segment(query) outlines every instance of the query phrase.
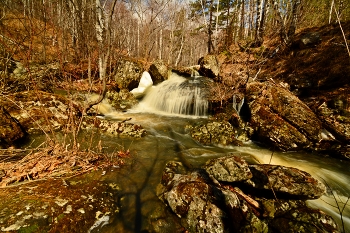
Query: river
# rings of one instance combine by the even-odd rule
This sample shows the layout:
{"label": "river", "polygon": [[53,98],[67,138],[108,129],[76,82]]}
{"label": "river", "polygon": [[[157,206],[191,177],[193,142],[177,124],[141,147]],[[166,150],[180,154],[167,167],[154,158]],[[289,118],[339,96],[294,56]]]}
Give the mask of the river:
{"label": "river", "polygon": [[102,178],[109,182],[113,182],[119,185],[118,197],[120,205],[120,211],[114,219],[113,223],[103,227],[100,232],[140,232],[161,227],[164,232],[175,232],[176,225],[175,221],[176,217],[164,209],[164,204],[156,197],[156,188],[160,181],[163,169],[166,163],[171,160],[179,161],[189,168],[196,168],[204,164],[208,159],[223,156],[230,152],[242,157],[250,163],[267,163],[295,167],[305,171],[327,184],[329,188],[328,193],[318,200],[307,201],[311,207],[319,208],[333,216],[339,225],[344,221],[346,232],[350,232],[350,211],[349,204],[344,208],[344,204],[350,196],[350,187],[347,183],[350,179],[350,162],[309,153],[295,152],[273,152],[250,141],[241,146],[230,146],[226,147],[216,146],[204,146],[196,142],[186,133],[185,128],[187,124],[195,125],[207,122],[206,117],[184,117],[147,113],[135,110],[123,113],[117,112],[110,113],[107,118],[117,120],[131,118],[131,123],[141,124],[148,132],[147,136],[140,139],[125,139],[102,135],[97,138],[103,141],[103,145],[109,152],[122,147],[130,150],[133,163],[127,166],[111,169]]}

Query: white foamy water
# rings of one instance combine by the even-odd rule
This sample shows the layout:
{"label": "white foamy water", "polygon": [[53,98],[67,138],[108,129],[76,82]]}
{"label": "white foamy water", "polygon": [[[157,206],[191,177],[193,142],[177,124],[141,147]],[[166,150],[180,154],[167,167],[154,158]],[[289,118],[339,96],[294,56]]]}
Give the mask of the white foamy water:
{"label": "white foamy water", "polygon": [[148,93],[140,103],[134,110],[136,111],[169,115],[184,115],[201,116],[199,117],[207,116],[208,108],[208,102],[205,96],[205,91],[199,81],[195,79],[193,80],[189,80],[174,73],[169,77],[169,79],[150,89]]}
{"label": "white foamy water", "polygon": [[242,153],[247,153],[253,155],[258,162],[265,164],[270,164],[294,167],[307,172],[319,180],[327,186],[327,193],[320,198],[315,200],[308,200],[307,203],[310,207],[322,210],[333,217],[333,218],[337,223],[341,231],[344,225],[345,232],[350,232],[350,201],[347,200],[350,196],[350,187],[349,185],[350,175],[347,168],[347,162],[343,162],[332,158],[322,158],[318,155],[300,152],[273,152],[267,149],[259,148],[252,144],[248,147],[237,147],[236,150]]}

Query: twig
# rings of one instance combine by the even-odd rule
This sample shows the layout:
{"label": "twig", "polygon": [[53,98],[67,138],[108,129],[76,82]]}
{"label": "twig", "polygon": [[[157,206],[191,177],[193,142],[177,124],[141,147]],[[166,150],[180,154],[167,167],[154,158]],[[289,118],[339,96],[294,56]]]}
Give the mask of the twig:
{"label": "twig", "polygon": [[350,52],[346,37],[340,21],[340,19],[337,9],[336,11],[336,7],[334,5],[334,10],[336,14],[338,23],[339,23],[339,26],[341,30],[345,43],[349,57],[350,59]]}
{"label": "twig", "polygon": [[38,122],[36,121],[35,120],[27,111],[20,106],[14,101],[5,95],[4,95],[0,93],[0,97],[1,96],[7,99],[15,105],[20,109],[24,111],[37,125],[43,132],[47,137],[48,138],[50,138],[46,131],[42,128]]}
{"label": "twig", "polygon": [[332,196],[336,203],[336,206],[335,206],[338,210],[340,217],[342,225],[342,229],[344,233],[345,233],[345,227],[343,217],[343,211],[347,202],[348,202],[350,197],[349,196],[343,208],[341,209],[338,201],[331,188],[327,182],[322,178],[321,178],[326,185],[331,191]]}

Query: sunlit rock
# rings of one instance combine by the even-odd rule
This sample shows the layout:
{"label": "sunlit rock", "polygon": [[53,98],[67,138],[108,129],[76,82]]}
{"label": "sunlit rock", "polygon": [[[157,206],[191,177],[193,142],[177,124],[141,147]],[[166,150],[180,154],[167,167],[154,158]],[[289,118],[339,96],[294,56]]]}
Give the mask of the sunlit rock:
{"label": "sunlit rock", "polygon": [[[209,184],[205,177],[198,173],[195,172],[188,175],[175,174],[168,185],[162,189],[163,193],[158,193],[158,195],[164,203],[168,205],[177,216],[181,218],[182,224],[191,232],[226,232],[224,222],[225,214],[219,207],[215,205],[215,196],[212,195],[214,191],[213,186]],[[163,176],[168,177],[164,173]]]}
{"label": "sunlit rock", "polygon": [[80,111],[78,105],[74,103],[66,97],[50,93],[39,91],[27,91],[23,92],[19,92],[8,96],[8,98],[0,98],[0,104],[6,108],[11,115],[11,116],[15,118],[27,133],[32,134],[42,134],[40,133],[59,130],[68,125],[69,117],[70,116],[75,118]]}
{"label": "sunlit rock", "polygon": [[193,126],[187,126],[188,131],[189,130],[191,137],[202,144],[207,145],[213,144],[226,145],[241,145],[241,142],[236,139],[235,136],[236,133],[235,130],[230,123],[226,122],[209,122],[208,124],[202,125],[191,127]]}
{"label": "sunlit rock", "polygon": [[258,201],[263,204],[262,205],[263,216],[267,218],[269,226],[278,232],[296,232],[300,233],[313,232],[330,232],[339,233],[337,226],[333,219],[320,210],[314,209],[309,208],[303,201],[297,200],[272,200],[262,199]]}
{"label": "sunlit rock", "polygon": [[322,124],[315,114],[310,109],[310,108],[289,91],[273,83],[262,83],[254,82],[247,85],[246,92],[246,98],[251,114],[250,122],[254,132],[255,139],[274,147],[283,150],[298,150],[312,147],[314,143],[318,142],[320,138],[320,133],[322,129]]}
{"label": "sunlit rock", "polygon": [[172,161],[167,163],[162,175],[161,183],[157,186],[157,195],[180,219],[182,224],[188,232],[257,232],[261,233],[276,232],[338,232],[336,223],[332,218],[319,210],[307,207],[304,199],[311,199],[320,197],[325,191],[325,186],[307,173],[295,168],[289,168],[281,166],[271,165],[248,165],[243,159],[236,156],[228,156],[209,161],[204,167],[192,172],[186,171],[182,163]]}
{"label": "sunlit rock", "polygon": [[303,171],[296,168],[274,165],[263,164],[261,165],[250,165],[249,168],[253,175],[251,179],[246,182],[246,184],[256,189],[260,190],[264,190],[268,191],[272,196],[273,192],[278,197],[287,197],[297,199],[316,199],[322,196],[326,191],[325,185],[318,180],[314,178],[308,173]]}
{"label": "sunlit rock", "polygon": [[248,180],[248,179],[252,178],[252,174],[249,169],[248,164],[247,162],[239,157],[235,156],[226,156],[228,157],[224,157],[210,160],[205,164],[205,168],[209,175],[213,176],[216,180],[223,182],[232,182]]}
{"label": "sunlit rock", "polygon": [[137,61],[131,59],[125,58],[120,58],[112,75],[113,75],[115,80],[117,84],[120,89],[126,88],[130,91],[138,86],[140,80],[144,69],[141,63]]}
{"label": "sunlit rock", "polygon": [[200,66],[199,72],[200,74],[209,78],[215,79],[218,78],[220,71],[220,65],[218,60],[216,56],[214,55],[207,55],[201,58],[200,58],[198,63]]}
{"label": "sunlit rock", "polygon": [[149,73],[151,78],[152,81],[153,79],[153,84],[156,85],[168,79],[168,74],[169,74],[167,65],[161,60],[155,60],[151,65],[149,69]]}
{"label": "sunlit rock", "polygon": [[[106,97],[108,99],[108,103],[113,107],[113,110],[119,110],[124,111],[133,107],[138,103],[138,101],[133,94],[126,89],[122,89],[118,92],[110,91],[107,92]],[[113,112],[111,111],[107,112],[109,113]]]}
{"label": "sunlit rock", "polygon": [[[140,138],[146,135],[147,133],[146,131],[141,125],[137,124],[130,123],[124,122],[110,121],[102,119],[95,119],[87,118],[82,124],[82,128],[85,129],[92,129],[97,128],[106,133],[120,137],[127,137]],[[124,120],[128,120],[130,119],[126,119]]]}

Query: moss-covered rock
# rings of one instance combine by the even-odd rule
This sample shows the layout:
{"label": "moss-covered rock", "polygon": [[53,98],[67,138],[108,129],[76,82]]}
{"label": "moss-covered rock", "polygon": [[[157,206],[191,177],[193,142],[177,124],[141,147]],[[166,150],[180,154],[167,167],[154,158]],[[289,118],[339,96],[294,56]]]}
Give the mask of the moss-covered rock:
{"label": "moss-covered rock", "polygon": [[[289,168],[273,165],[248,165],[241,157],[231,155],[224,157],[210,160],[204,167],[195,171],[187,171],[180,162],[168,162],[163,172],[161,182],[157,189],[157,195],[181,220],[182,225],[186,227],[189,232],[234,232],[259,233],[288,232],[292,233],[307,232],[317,232],[321,233],[338,232],[336,223],[332,218],[321,211],[307,207],[305,200],[298,200],[308,198],[318,198],[325,192],[325,186],[305,172],[295,168]],[[263,189],[270,191],[269,196]],[[281,198],[281,193],[288,194]],[[250,188],[246,187],[249,182]]]}
{"label": "moss-covered rock", "polygon": [[192,137],[193,138],[200,143],[206,145],[214,144],[227,145],[241,145],[241,142],[236,139],[235,136],[236,133],[235,130],[229,122],[210,122],[206,124],[192,127],[194,126],[188,126],[186,127]]}
{"label": "moss-covered rock", "polygon": [[250,123],[254,130],[255,139],[268,145],[283,150],[297,150],[310,148],[315,143],[319,141],[322,128],[322,123],[306,104],[305,104],[290,92],[282,87],[272,83],[264,83],[254,82],[249,84],[246,89],[246,98],[251,114]]}
{"label": "moss-covered rock", "polygon": [[120,89],[127,89],[130,91],[135,88],[137,88],[139,82],[143,73],[144,69],[141,63],[137,61],[127,58],[122,58],[117,61],[116,67],[113,73],[113,74],[115,81]]}

